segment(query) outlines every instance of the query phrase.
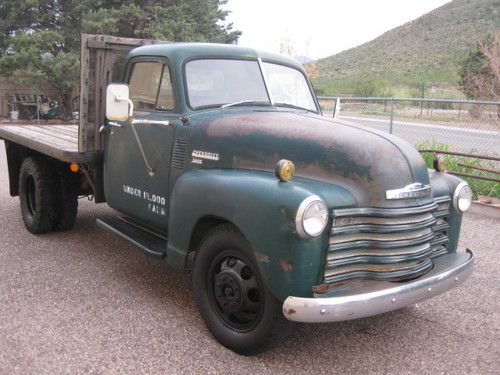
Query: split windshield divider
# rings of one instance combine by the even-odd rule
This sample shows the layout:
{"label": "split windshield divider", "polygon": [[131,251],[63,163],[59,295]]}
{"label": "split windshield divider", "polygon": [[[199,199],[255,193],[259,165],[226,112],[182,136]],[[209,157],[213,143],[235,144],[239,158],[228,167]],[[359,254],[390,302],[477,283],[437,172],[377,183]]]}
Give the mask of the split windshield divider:
{"label": "split windshield divider", "polygon": [[270,104],[274,106],[274,100],[269,89],[269,87],[262,60],[260,57],[256,60],[258,60],[259,67],[263,78],[264,84],[269,100]]}

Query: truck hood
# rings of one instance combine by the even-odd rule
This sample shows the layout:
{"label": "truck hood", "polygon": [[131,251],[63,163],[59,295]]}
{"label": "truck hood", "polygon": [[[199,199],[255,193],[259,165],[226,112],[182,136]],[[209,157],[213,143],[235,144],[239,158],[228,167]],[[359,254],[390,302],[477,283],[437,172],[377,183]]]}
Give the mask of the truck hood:
{"label": "truck hood", "polygon": [[191,151],[195,150],[218,154],[218,161],[204,160],[203,168],[226,168],[247,169],[274,172],[276,164],[281,158],[293,161],[296,166],[296,176],[317,180],[337,185],[349,191],[357,201],[359,206],[384,207],[399,207],[422,203],[426,198],[390,201],[386,200],[386,190],[401,188],[416,182],[429,185],[429,177],[425,163],[418,151],[404,141],[391,135],[358,125],[300,112],[262,111],[243,112],[235,110],[221,112],[217,111],[191,118],[193,129]]}

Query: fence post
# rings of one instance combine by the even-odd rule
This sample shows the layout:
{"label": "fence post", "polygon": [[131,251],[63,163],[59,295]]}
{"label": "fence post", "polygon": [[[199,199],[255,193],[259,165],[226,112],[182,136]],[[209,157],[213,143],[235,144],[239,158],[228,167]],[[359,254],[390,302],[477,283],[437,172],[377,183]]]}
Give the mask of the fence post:
{"label": "fence post", "polygon": [[336,102],[334,111],[333,116],[334,119],[338,119],[340,110],[340,97],[336,98]]}
{"label": "fence post", "polygon": [[394,114],[394,98],[391,98],[390,102],[391,106],[390,119],[390,134],[394,133],[393,132],[393,128]]}

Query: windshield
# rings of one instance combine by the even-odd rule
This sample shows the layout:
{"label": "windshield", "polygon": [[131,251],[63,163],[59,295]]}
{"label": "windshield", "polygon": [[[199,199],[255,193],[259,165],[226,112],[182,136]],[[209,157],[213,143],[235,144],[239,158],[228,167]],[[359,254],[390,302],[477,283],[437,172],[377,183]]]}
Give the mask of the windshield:
{"label": "windshield", "polygon": [[285,104],[302,108],[312,111],[316,111],[316,106],[305,77],[300,71],[286,66],[270,63],[264,63],[263,66],[266,77],[266,82],[272,98],[276,105]]}
{"label": "windshield", "polygon": [[219,106],[230,103],[250,100],[251,101],[269,101],[259,66],[257,61],[212,59],[214,60],[196,60],[189,62],[186,66],[186,75],[190,107],[197,108],[211,106]]}
{"label": "windshield", "polygon": [[282,105],[316,111],[316,106],[305,77],[299,70],[285,66],[271,63],[264,63],[263,68],[266,80],[264,81],[258,61],[252,60],[217,59],[201,59],[188,62],[185,69],[189,106],[194,109],[206,107],[226,107],[235,105],[252,104],[261,105],[266,103],[271,104],[269,95],[276,106]]}

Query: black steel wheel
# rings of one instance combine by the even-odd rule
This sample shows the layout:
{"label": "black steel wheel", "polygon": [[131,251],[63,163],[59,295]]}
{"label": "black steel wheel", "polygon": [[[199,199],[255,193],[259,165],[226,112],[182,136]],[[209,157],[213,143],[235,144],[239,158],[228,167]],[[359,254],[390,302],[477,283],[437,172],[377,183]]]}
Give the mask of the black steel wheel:
{"label": "black steel wheel", "polygon": [[287,322],[281,311],[281,304],[269,291],[263,281],[248,241],[231,225],[222,225],[211,231],[204,239],[196,257],[193,272],[193,288],[199,310],[208,328],[214,337],[223,345],[241,354],[254,354],[267,350],[278,342],[286,331]]}
{"label": "black steel wheel", "polygon": [[256,274],[257,271],[247,264],[247,260],[235,250],[224,250],[218,256],[214,258],[210,266],[207,276],[207,283],[208,295],[215,311],[221,320],[234,330],[240,332],[247,332],[255,328],[262,316],[264,299],[263,293],[264,289],[259,277]]}
{"label": "black steel wheel", "polygon": [[57,214],[56,186],[55,179],[51,166],[45,160],[29,157],[23,161],[20,171],[19,178],[19,191],[21,211],[23,221],[26,227],[31,233],[36,234],[46,233],[51,231],[55,222]]}

